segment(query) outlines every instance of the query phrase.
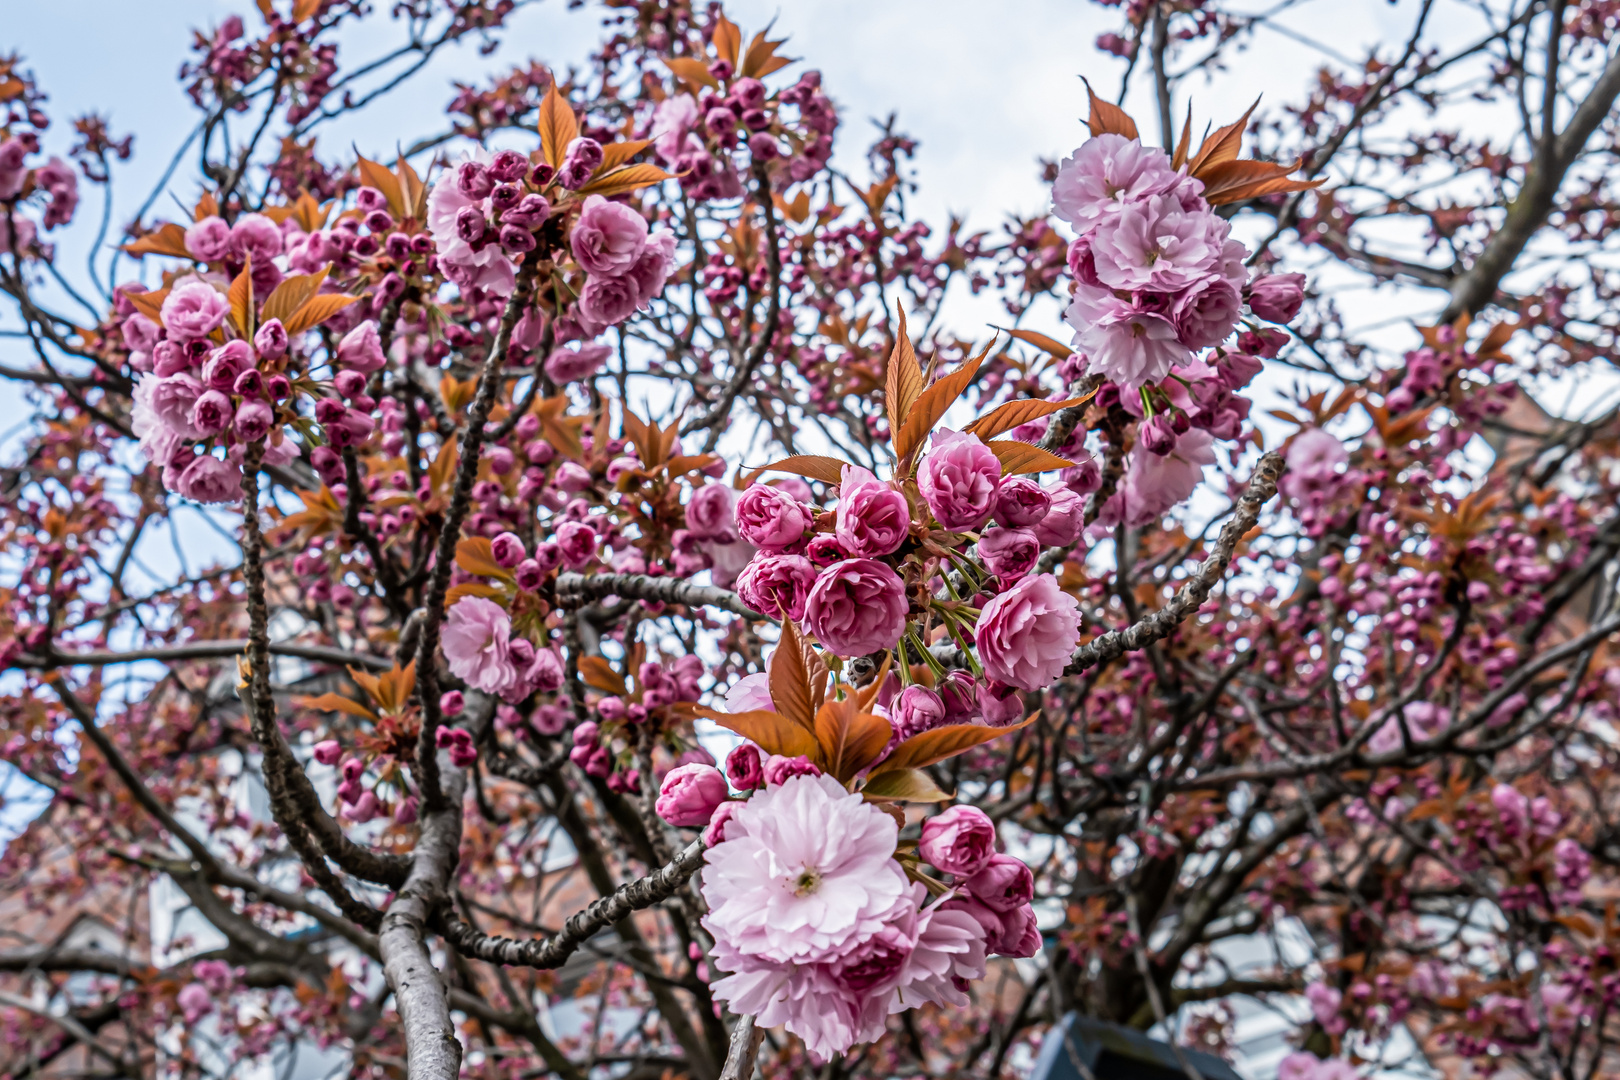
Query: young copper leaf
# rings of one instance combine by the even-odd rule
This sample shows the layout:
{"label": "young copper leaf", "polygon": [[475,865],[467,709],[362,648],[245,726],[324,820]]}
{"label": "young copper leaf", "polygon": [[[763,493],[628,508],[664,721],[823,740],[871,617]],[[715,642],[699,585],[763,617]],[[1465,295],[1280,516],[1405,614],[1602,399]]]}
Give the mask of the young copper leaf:
{"label": "young copper leaf", "polygon": [[1093,395],[1089,395],[1054,402],[1038,399],[1026,399],[1007,402],[967,426],[964,430],[987,441],[995,436],[1011,430],[1023,424],[1086,401]]}
{"label": "young copper leaf", "polygon": [[741,30],[723,15],[717,15],[713,35],[713,43],[719,58],[728,61],[735,71],[738,62],[741,40]]}
{"label": "young copper leaf", "polygon": [[603,161],[598,171],[606,173],[626,163],[639,152],[651,144],[652,140],[644,139],[616,142],[603,148]]}
{"label": "young copper leaf", "polygon": [[251,338],[255,329],[252,324],[253,308],[253,289],[251,275],[251,252],[249,252],[243,269],[231,283],[227,295],[233,322],[242,337]]}
{"label": "young copper leaf", "polygon": [[734,713],[721,712],[701,705],[691,708],[692,715],[704,717],[752,741],[767,753],[787,757],[805,757],[822,764],[821,749],[814,734],[809,730],[794,723],[777,712],[762,710]]}
{"label": "young copper leaf", "polygon": [[1254,160],[1224,161],[1205,170],[1205,198],[1212,206],[1244,201],[1265,195],[1313,189],[1325,183],[1326,177],[1310,180],[1292,180],[1287,176],[1301,167],[1301,161],[1283,164]]}
{"label": "young copper leaf", "polygon": [[854,700],[858,710],[869,710],[880,695],[894,661],[894,651],[885,651],[883,663],[870,681],[855,691]]}
{"label": "young copper leaf", "polygon": [[1172,156],[1172,168],[1178,170],[1186,163],[1190,147],[1192,109],[1189,103],[1187,114],[1182,133]]}
{"label": "young copper leaf", "polygon": [[427,189],[425,184],[407,160],[402,155],[396,162],[396,172],[401,188],[406,216],[421,221],[425,220]]}
{"label": "young copper leaf", "polygon": [[707,64],[698,58],[690,57],[666,58],[663,62],[676,77],[696,87],[701,86],[718,89],[719,83],[708,70]]}
{"label": "young copper leaf", "polygon": [[289,336],[301,333],[319,325],[359,299],[359,297],[333,293],[315,295],[299,308],[290,319],[284,321],[285,328]]}
{"label": "young copper leaf", "polygon": [[1011,329],[1004,331],[1012,337],[1042,349],[1054,358],[1061,361],[1073,353],[1073,349],[1050,337],[1033,331],[1018,329]]}
{"label": "young copper leaf", "polygon": [[1034,713],[1018,724],[996,728],[970,724],[949,725],[918,734],[900,743],[889,757],[873,770],[873,777],[893,771],[925,767],[942,761],[1030,724],[1040,714]]}
{"label": "young copper leaf", "polygon": [[1005,476],[1044,472],[1071,467],[1075,463],[1032,444],[1010,439],[1005,439],[986,443],[1000,462]]}
{"label": "young copper leaf", "polygon": [[285,324],[301,307],[317,294],[330,269],[328,264],[315,274],[289,276],[280,282],[265,301],[261,314],[264,321],[279,319]]}
{"label": "young copper leaf", "polygon": [[491,599],[500,597],[502,593],[499,588],[480,582],[463,582],[450,587],[447,591],[445,605],[447,609],[464,597],[473,596]]}
{"label": "young copper leaf", "polygon": [[908,336],[905,312],[902,308],[898,312],[898,327],[896,343],[889,357],[886,379],[885,400],[891,435],[900,431],[904,420],[925,387],[922,372],[913,346]]}
{"label": "young copper leaf", "polygon": [[459,540],[456,546],[455,563],[463,570],[471,574],[490,577],[511,578],[511,573],[495,561],[492,552],[492,541],[485,537],[476,537]]}
{"label": "young copper leaf", "polygon": [[157,229],[128,244],[121,246],[121,250],[129,254],[139,256],[147,253],[184,258],[193,258],[185,243],[185,229],[176,223],[166,223]]}
{"label": "young copper leaf", "polygon": [[967,361],[955,370],[934,382],[916,400],[898,435],[894,437],[896,457],[903,462],[910,460],[921,447],[928,434],[971,383],[989,350],[989,345],[983,352]]}
{"label": "young copper leaf", "polygon": [[378,718],[374,712],[359,703],[335,693],[329,692],[318,696],[295,698],[294,703],[299,707],[328,712],[339,712],[374,721]]}
{"label": "young copper leaf", "polygon": [[775,52],[785,41],[768,41],[765,37],[765,31],[761,31],[754,36],[745,52],[739,74],[744,77],[762,78],[793,61],[788,58],[775,56]]}
{"label": "young copper leaf", "polygon": [[571,106],[558,90],[554,81],[539,109],[539,131],[544,159],[554,168],[561,168],[568,145],[579,135],[578,123]]}
{"label": "young copper leaf", "polygon": [[579,194],[600,194],[606,196],[625,193],[673,178],[674,174],[669,173],[655,165],[642,163],[628,166],[595,179],[579,190]]}
{"label": "young copper leaf", "polygon": [[582,680],[589,686],[617,697],[627,696],[628,689],[622,677],[605,658],[597,656],[586,656],[579,661],[579,668]]}
{"label": "young copper leaf", "polygon": [[765,466],[766,471],[782,471],[831,484],[841,483],[843,470],[849,464],[838,459],[819,455],[795,455]]}
{"label": "young copper leaf", "polygon": [[1130,139],[1138,139],[1138,130],[1132,118],[1119,107],[1100,99],[1086,83],[1090,106],[1088,126],[1093,136],[1108,133],[1118,134]]}
{"label": "young copper leaf", "polygon": [[950,799],[951,795],[941,790],[929,775],[919,769],[908,768],[881,773],[873,777],[862,789],[862,794],[871,801],[880,799],[916,802],[938,802]]}
{"label": "young copper leaf", "polygon": [[199,221],[211,216],[217,216],[219,212],[217,197],[211,192],[205,191],[195,205],[193,213],[193,221]]}
{"label": "young copper leaf", "polygon": [[1202,171],[1209,166],[1236,159],[1241,149],[1241,142],[1248,119],[1260,102],[1258,98],[1235,123],[1221,127],[1203,140],[1196,155],[1191,159],[1189,171],[1192,176],[1203,179]]}
{"label": "young copper leaf", "polygon": [[385,196],[391,213],[398,219],[408,216],[406,203],[399,180],[385,165],[358,156],[358,170],[365,185],[375,188]]}
{"label": "young copper leaf", "polygon": [[846,783],[876,758],[892,737],[892,729],[888,721],[876,715],[859,712],[855,700],[847,698],[825,703],[815,716],[815,736],[826,764],[823,768],[842,783]]}
{"label": "young copper leaf", "polygon": [[778,712],[808,730],[815,731],[815,710],[812,700],[812,689],[804,655],[801,636],[792,620],[786,618],[782,624],[781,635],[768,667],[768,681],[771,698]]}

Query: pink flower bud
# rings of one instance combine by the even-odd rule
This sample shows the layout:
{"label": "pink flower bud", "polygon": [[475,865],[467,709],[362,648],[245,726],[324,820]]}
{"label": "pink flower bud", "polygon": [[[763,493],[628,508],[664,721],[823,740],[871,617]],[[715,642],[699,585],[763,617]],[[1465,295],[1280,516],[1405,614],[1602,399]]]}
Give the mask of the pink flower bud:
{"label": "pink flower bud", "polygon": [[750,791],[765,785],[762,755],[758,747],[747,743],[738,746],[728,755],[725,765],[726,774],[734,788],[740,791]]}
{"label": "pink flower bud", "polygon": [[1005,913],[1030,902],[1033,896],[1034,886],[1032,871],[1021,860],[1005,854],[993,854],[981,868],[967,879],[965,887],[970,895],[994,910]]}
{"label": "pink flower bud", "polygon": [[957,805],[923,822],[918,851],[923,859],[940,871],[965,878],[971,878],[987,867],[995,853],[996,830],[993,822],[983,811],[971,806]]}
{"label": "pink flower bud", "polygon": [[724,777],[713,765],[689,764],[672,769],[664,779],[655,805],[658,815],[671,824],[681,827],[700,827],[708,824],[716,808],[728,799],[728,791]]}
{"label": "pink flower bud", "polygon": [[340,743],[336,740],[328,739],[315,744],[313,751],[313,757],[318,763],[328,766],[334,765],[340,760],[342,751]]}

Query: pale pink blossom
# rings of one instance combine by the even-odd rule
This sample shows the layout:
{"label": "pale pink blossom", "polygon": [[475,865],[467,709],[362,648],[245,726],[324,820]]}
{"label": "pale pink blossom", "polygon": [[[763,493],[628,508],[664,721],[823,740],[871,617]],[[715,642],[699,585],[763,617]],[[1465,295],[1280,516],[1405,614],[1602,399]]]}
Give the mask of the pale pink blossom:
{"label": "pale pink blossom", "polygon": [[836,516],[836,533],[847,552],[858,557],[875,557],[891,554],[904,543],[910,524],[910,508],[905,496],[864,468],[846,464],[842,472]]}
{"label": "pale pink blossom", "polygon": [[1206,207],[1198,204],[1189,209],[1175,195],[1159,195],[1125,205],[1118,213],[1100,221],[1091,236],[1090,250],[1098,279],[1109,289],[1170,291],[1183,289],[1220,266],[1230,226]]}
{"label": "pale pink blossom", "polygon": [[1053,188],[1053,210],[1056,216],[1078,227],[1087,226],[1116,214],[1131,203],[1168,192],[1185,184],[1194,195],[1203,185],[1184,177],[1171,167],[1170,157],[1161,149],[1146,146],[1139,140],[1112,133],[1092,137],[1061,164]]}
{"label": "pale pink blossom", "polygon": [[[480,288],[499,296],[508,296],[515,286],[515,265],[499,244],[488,244],[477,252],[458,232],[457,217],[464,208],[476,206],[481,213],[486,211],[485,200],[469,197],[457,184],[457,169],[444,169],[429,193],[427,223],[437,249],[439,263],[445,274],[463,289]],[[481,148],[474,157],[467,157],[465,161],[487,162],[491,156]]]}
{"label": "pale pink blossom", "polygon": [[811,525],[811,512],[802,503],[780,487],[754,483],[738,497],[735,509],[736,528],[740,536],[765,552],[780,553],[800,542]]}
{"label": "pale pink blossom", "polygon": [[164,481],[178,494],[198,502],[208,504],[231,504],[240,500],[241,471],[207,453],[193,458],[171,477],[171,470],[165,469]]}
{"label": "pale pink blossom", "polygon": [[725,691],[724,697],[726,711],[734,713],[753,711],[776,711],[769,690],[769,677],[767,673],[762,672],[742,677]]}
{"label": "pale pink blossom", "polygon": [[796,621],[803,618],[807,598],[817,579],[817,568],[804,556],[760,552],[754,556],[737,577],[735,588],[742,600],[754,610],[774,618],[784,617]]}
{"label": "pale pink blossom", "polygon": [[579,381],[595,374],[614,351],[609,344],[592,342],[580,344],[577,348],[561,347],[554,350],[546,360],[544,366],[545,373],[557,384]]}
{"label": "pale pink blossom", "polygon": [[805,608],[805,622],[820,643],[839,656],[856,657],[895,647],[905,627],[908,605],[903,582],[891,567],[874,559],[849,559],[822,570],[808,596]]}
{"label": "pale pink blossom", "polygon": [[201,437],[201,433],[193,427],[191,419],[192,409],[205,390],[199,381],[187,374],[175,374],[165,378],[149,373],[141,376],[134,388],[131,421],[132,430],[149,460],[161,465],[167,464],[185,442]]}
{"label": "pale pink blossom", "polygon": [[1290,443],[1286,455],[1287,468],[1277,485],[1283,494],[1307,507],[1320,507],[1333,498],[1346,481],[1346,474],[1342,471],[1349,461],[1348,452],[1338,438],[1318,427],[1308,427],[1297,434]]}
{"label": "pale pink blossom", "polygon": [[1097,522],[1106,528],[1124,523],[1135,528],[1156,521],[1191,494],[1202,479],[1204,466],[1214,464],[1213,436],[1205,430],[1194,428],[1179,436],[1173,449],[1163,457],[1138,448],[1132,451],[1128,467],[1116,493],[1104,505]]}
{"label": "pale pink blossom", "polygon": [[229,313],[229,303],[225,295],[206,282],[195,279],[176,285],[161,304],[161,319],[171,339],[187,341],[206,337],[221,324]]}
{"label": "pale pink blossom", "polygon": [[1001,480],[1001,465],[988,446],[976,436],[948,429],[940,429],[933,434],[928,454],[923,458],[918,477],[919,490],[938,523],[944,528],[954,530],[976,529],[990,515]]}
{"label": "pale pink blossom", "polygon": [[726,841],[708,850],[699,887],[711,911],[702,921],[724,952],[738,958],[779,964],[825,962],[841,958],[890,920],[893,907],[909,902],[910,891],[904,872],[893,859],[899,830],[891,817],[827,776],[796,776],[756,794],[734,811],[726,830]]}
{"label": "pale pink blossom", "polygon": [[223,260],[230,253],[231,231],[229,224],[217,216],[208,216],[194,223],[185,231],[185,245],[192,257],[203,262],[215,262]]}
{"label": "pale pink blossom", "polygon": [[1072,302],[1065,313],[1065,319],[1076,332],[1073,343],[1077,351],[1088,359],[1087,373],[1099,374],[1120,386],[1122,395],[1133,393],[1138,387],[1164,379],[1173,366],[1189,358],[1189,350],[1180,340],[1175,325],[1162,315],[1137,308],[1107,289],[1076,283]]}
{"label": "pale pink blossom", "polygon": [[1051,574],[1039,574],[1026,577],[1005,592],[991,599],[982,609],[975,632],[980,658],[987,676],[1027,691],[1042,690],[1061,675],[1077,645],[1080,631],[1080,618],[1077,599],[1062,590]]}
{"label": "pale pink blossom", "polygon": [[923,822],[918,852],[922,858],[941,872],[967,878],[985,867],[995,850],[996,830],[990,818],[976,807],[958,804]]}
{"label": "pale pink blossom", "polygon": [[576,261],[591,276],[619,277],[628,273],[642,254],[648,239],[647,221],[632,208],[622,203],[610,201],[600,195],[590,195],[585,199],[580,215],[571,232],[570,245]]}
{"label": "pale pink blossom", "polygon": [[1183,345],[1196,350],[1221,344],[1233,333],[1241,313],[1242,299],[1238,288],[1227,278],[1211,273],[1202,276],[1188,285],[1177,295],[1172,309],[1171,320]]}
{"label": "pale pink blossom", "polygon": [[498,695],[517,682],[520,676],[512,656],[510,619],[505,610],[489,599],[469,596],[461,599],[448,610],[441,637],[443,652],[452,673],[475,689]]}

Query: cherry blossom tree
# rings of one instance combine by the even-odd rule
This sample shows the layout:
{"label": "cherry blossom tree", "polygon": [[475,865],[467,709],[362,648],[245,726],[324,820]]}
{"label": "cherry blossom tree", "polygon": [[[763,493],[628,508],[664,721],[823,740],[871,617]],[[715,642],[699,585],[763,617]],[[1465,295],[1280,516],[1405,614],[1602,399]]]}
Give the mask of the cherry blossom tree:
{"label": "cherry blossom tree", "polygon": [[[989,233],[911,217],[913,141],[889,123],[858,177],[833,165],[838,88],[715,4],[610,1],[600,47],[454,87],[443,117],[375,139],[394,159],[375,161],[322,139],[459,42],[499,40],[517,0],[409,0],[381,14],[351,0],[267,0],[197,34],[184,78],[196,131],[116,243],[110,191],[134,145],[88,115],[65,136],[22,57],[0,59],[0,373],[29,420],[5,447],[0,637],[5,760],[44,805],[0,857],[10,924],[0,955],[0,1021],[7,1075],[214,1076],[316,1047],[356,1076],[1018,1076],[1051,1023],[1074,1010],[1230,1057],[1239,1008],[1274,1007],[1291,1025],[1279,1077],[1330,1080],[1391,1067],[1581,1079],[1615,1070],[1619,987],[1615,558],[1620,554],[1612,257],[1619,9],[1604,0],[1425,0],[1400,6],[1407,33],[1251,108],[1207,94],[1203,74],[1253,59],[1276,18],[1213,0],[1131,0],[1084,59],[1089,138],[1045,169],[1050,208]],[[948,311],[968,291],[995,298],[1007,325],[960,337]],[[74,911],[109,922],[111,948],[61,933]],[[1349,310],[1371,298],[1422,315],[1372,327]],[[82,273],[57,256],[70,229],[97,237]],[[151,896],[183,897],[185,928],[159,932]],[[196,566],[184,534],[208,529],[229,555]],[[400,44],[351,60],[338,40]]]}

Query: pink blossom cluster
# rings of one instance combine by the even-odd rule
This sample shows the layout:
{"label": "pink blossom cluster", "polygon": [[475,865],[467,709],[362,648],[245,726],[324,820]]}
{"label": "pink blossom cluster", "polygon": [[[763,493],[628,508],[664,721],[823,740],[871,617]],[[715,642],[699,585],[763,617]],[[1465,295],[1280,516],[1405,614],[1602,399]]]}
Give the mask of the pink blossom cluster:
{"label": "pink blossom cluster", "polygon": [[443,651],[452,673],[475,689],[515,703],[536,692],[555,692],[563,683],[562,661],[553,647],[537,647],[525,637],[513,635],[509,613],[493,600],[470,595],[456,602],[448,611],[442,633]]}
{"label": "pink blossom cluster", "polygon": [[[47,231],[66,225],[72,220],[78,205],[79,196],[77,176],[72,167],[61,158],[53,156],[43,163],[29,169],[26,158],[39,150],[37,136],[30,131],[0,141],[0,254],[14,252],[25,253],[36,245],[40,223]],[[44,203],[39,222],[18,212],[28,199]]]}
{"label": "pink blossom cluster", "polygon": [[980,810],[960,806],[924,825],[924,854],[963,882],[937,899],[896,860],[898,829],[894,818],[817,770],[775,760],[761,769],[755,752],[754,790],[741,802],[722,802],[726,784],[712,767],[674,785],[667,778],[659,810],[694,825],[703,806],[715,801],[700,888],[710,908],[702,923],[714,939],[713,962],[725,974],[712,983],[712,994],[735,1012],[753,1016],[761,1026],[782,1026],[802,1039],[814,1060],[823,1061],[883,1035],[889,1016],[925,1004],[964,1006],[968,983],[983,977],[988,954],[1033,955],[1040,943],[1028,904],[1034,888],[1028,869],[1015,859],[993,853],[994,828]]}

